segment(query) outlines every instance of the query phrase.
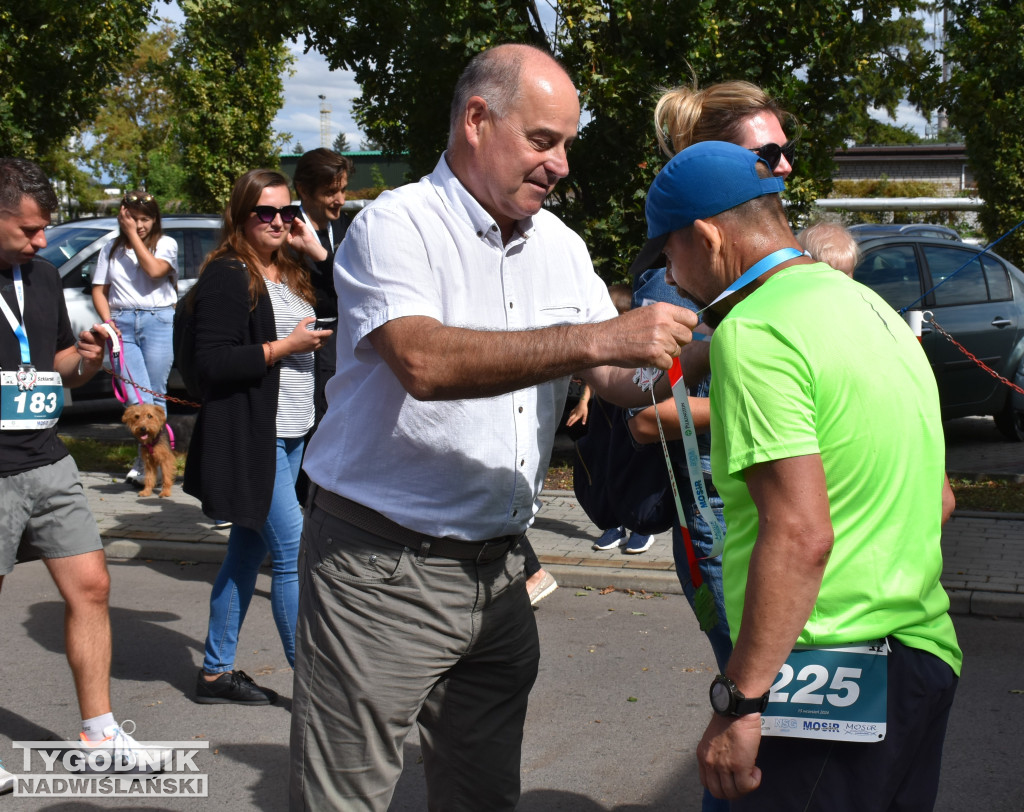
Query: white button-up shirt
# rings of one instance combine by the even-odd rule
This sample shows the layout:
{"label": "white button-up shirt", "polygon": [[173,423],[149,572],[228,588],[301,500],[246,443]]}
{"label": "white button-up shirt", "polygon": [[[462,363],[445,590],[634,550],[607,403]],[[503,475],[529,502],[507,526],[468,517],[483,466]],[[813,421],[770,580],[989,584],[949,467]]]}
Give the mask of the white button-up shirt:
{"label": "white button-up shirt", "polygon": [[339,301],[337,372],[327,385],[329,408],[307,450],[304,468],[316,484],[371,508],[407,528],[435,536],[481,540],[524,531],[532,521],[568,388],[565,377],[499,396],[459,400],[416,401],[366,339],[370,332],[393,319],[421,315],[453,327],[494,331],[514,331],[606,320],[617,315],[603,282],[595,273],[583,240],[546,209],[518,223],[513,240],[503,246],[499,226],[453,175],[443,155],[431,175],[378,198],[355,218],[336,256],[334,272]]}

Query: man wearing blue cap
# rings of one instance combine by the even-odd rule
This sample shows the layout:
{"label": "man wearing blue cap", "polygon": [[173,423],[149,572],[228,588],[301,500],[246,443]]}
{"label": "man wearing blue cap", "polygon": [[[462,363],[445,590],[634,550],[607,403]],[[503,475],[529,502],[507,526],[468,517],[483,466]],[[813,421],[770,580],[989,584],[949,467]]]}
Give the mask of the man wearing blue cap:
{"label": "man wearing blue cap", "polygon": [[[787,223],[778,194],[784,185],[754,152],[732,144],[702,141],[677,154],[657,177],[647,198],[648,242],[644,254],[664,250],[677,288],[704,309],[704,321],[718,326],[711,347],[712,471],[724,503],[728,530],[723,557],[724,594],[735,652],[710,689],[713,717],[697,750],[702,780],[715,795],[732,800],[734,809],[928,809],[935,801],[945,728],[962,661],[941,583],[941,526],[954,506],[944,471],[944,448],[935,380],[921,348],[898,315],[870,290],[803,254]],[[892,398],[892,380],[899,380],[901,397]]]}

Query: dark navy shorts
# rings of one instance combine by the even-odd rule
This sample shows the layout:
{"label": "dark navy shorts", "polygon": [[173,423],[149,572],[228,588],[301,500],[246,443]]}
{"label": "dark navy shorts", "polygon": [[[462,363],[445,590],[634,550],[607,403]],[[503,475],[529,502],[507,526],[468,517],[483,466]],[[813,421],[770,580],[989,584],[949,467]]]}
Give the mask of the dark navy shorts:
{"label": "dark navy shorts", "polygon": [[958,680],[950,666],[933,654],[906,646],[890,637],[891,650],[888,659],[887,737],[880,743],[841,742],[779,737],[762,737],[756,764],[762,769],[762,784],[757,790],[730,805],[733,812],[748,812],[752,810],[796,810],[838,812],[933,810],[937,793],[945,731]]}

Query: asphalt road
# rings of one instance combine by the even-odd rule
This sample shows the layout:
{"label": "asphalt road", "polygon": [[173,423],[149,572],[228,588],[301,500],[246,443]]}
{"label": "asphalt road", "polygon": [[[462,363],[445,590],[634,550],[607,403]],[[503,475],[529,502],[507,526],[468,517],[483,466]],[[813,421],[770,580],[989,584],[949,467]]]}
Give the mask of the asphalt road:
{"label": "asphalt road", "polygon": [[[672,811],[698,810],[700,793],[693,752],[708,717],[706,691],[713,673],[711,652],[681,596],[644,597],[559,588],[537,611],[542,643],[541,671],[531,701],[524,747],[522,812]],[[270,616],[268,575],[262,575],[243,630],[237,665],[283,695],[276,707],[199,706],[189,699],[202,652],[214,565],[130,562],[112,563],[115,646],[113,694],[116,714],[137,723],[137,739],[209,741],[211,749],[198,754],[195,765],[209,776],[207,801],[143,798],[82,800],[0,797],[0,810],[177,810],[214,807],[225,810],[285,810],[291,677]],[[1024,744],[1024,622],[956,616],[955,620],[967,658],[950,725],[937,810],[952,812],[973,809],[1000,812],[1024,809],[1024,776],[1019,766]],[[75,737],[79,719],[62,643],[62,604],[41,562],[19,565],[4,583],[0,601],[3,623],[0,665],[0,756],[14,773],[23,769],[10,741]],[[424,809],[424,788],[416,736],[405,747],[406,768],[391,808],[396,812]]]}

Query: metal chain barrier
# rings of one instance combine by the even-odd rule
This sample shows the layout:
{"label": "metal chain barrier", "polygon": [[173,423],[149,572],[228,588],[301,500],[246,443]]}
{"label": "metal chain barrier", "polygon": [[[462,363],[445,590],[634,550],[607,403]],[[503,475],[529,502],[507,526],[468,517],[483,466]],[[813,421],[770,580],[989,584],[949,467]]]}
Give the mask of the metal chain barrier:
{"label": "metal chain barrier", "polygon": [[925,320],[929,322],[937,331],[959,349],[961,353],[997,380],[1007,385],[1020,394],[1024,395],[1024,389],[1007,379],[1003,377],[984,363],[957,341],[935,320],[934,315],[929,312],[925,316]]}
{"label": "metal chain barrier", "polygon": [[132,379],[127,379],[121,375],[113,372],[105,367],[103,369],[114,378],[116,378],[124,383],[129,383],[134,387],[142,391],[170,402],[181,405],[197,408],[201,407],[200,403],[195,402],[179,398],[166,393],[161,393],[136,384]]}

